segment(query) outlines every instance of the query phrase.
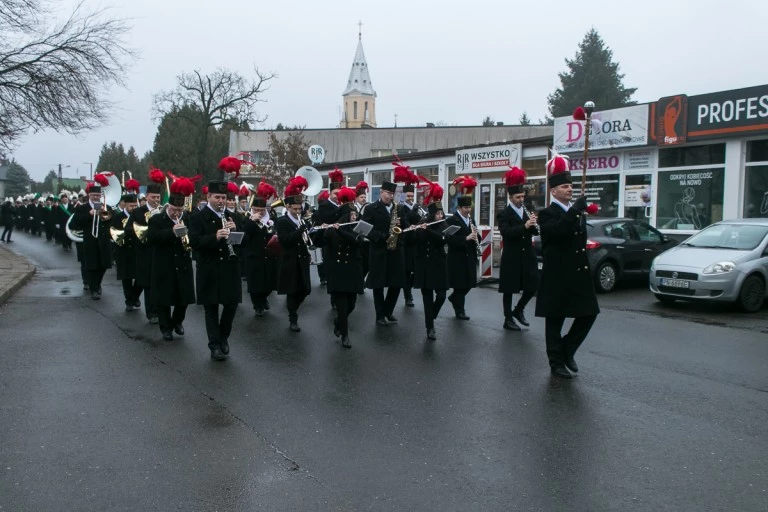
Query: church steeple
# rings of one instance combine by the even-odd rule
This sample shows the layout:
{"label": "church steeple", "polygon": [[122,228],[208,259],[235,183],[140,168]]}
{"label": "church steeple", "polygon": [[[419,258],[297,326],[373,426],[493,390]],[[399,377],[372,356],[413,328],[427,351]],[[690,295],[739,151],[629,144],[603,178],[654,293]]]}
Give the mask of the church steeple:
{"label": "church steeple", "polygon": [[376,127],[375,108],[376,94],[372,86],[369,72],[362,45],[362,38],[360,29],[358,44],[346,88],[342,95],[344,99],[344,113],[340,124],[340,128]]}

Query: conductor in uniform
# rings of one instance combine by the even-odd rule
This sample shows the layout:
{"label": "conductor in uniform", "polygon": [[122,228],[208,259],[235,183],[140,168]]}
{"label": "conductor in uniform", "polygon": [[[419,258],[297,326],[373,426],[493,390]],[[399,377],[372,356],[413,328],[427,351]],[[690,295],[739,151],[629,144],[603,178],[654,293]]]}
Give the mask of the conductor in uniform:
{"label": "conductor in uniform", "polygon": [[153,295],[158,314],[158,323],[163,339],[167,341],[173,340],[173,332],[180,336],[184,336],[184,322],[188,305],[195,303],[195,292],[189,238],[186,234],[188,228],[185,224],[189,217],[184,208],[186,197],[194,193],[194,183],[187,178],[182,177],[174,180],[170,187],[170,193],[168,203],[164,211],[150,219],[147,233],[148,243],[152,251],[152,266],[151,283]]}
{"label": "conductor in uniform", "polygon": [[[230,350],[229,339],[238,304],[242,301],[242,292],[240,262],[232,247],[227,242],[231,231],[236,229],[236,224],[226,210],[228,187],[225,181],[211,181],[208,185],[208,203],[201,212],[190,218],[188,229],[191,248],[195,250],[197,255],[196,280],[197,304],[204,306],[207,337],[212,360],[226,360]],[[223,306],[219,315],[219,305]]]}
{"label": "conductor in uniform", "polygon": [[[373,226],[368,236],[370,241],[369,256],[369,270],[366,280],[366,287],[373,290],[373,294],[377,325],[385,326],[398,321],[393,312],[401,289],[405,284],[405,268],[403,244],[399,233],[410,225],[402,207],[393,202],[397,186],[394,182],[384,181],[381,186],[380,200],[365,207],[362,220]],[[383,288],[387,288],[386,298]]]}
{"label": "conductor in uniform", "polygon": [[[546,350],[552,374],[558,377],[570,379],[579,369],[573,356],[587,336],[600,311],[595,292],[585,248],[587,240],[586,223],[586,212],[596,212],[587,203],[586,196],[581,196],[571,205],[573,192],[571,175],[567,158],[556,154],[547,164],[548,182],[551,193],[551,205],[539,212],[538,221],[542,242],[543,268],[536,306],[536,316],[545,318]],[[562,329],[566,318],[574,318],[573,323],[566,334],[562,336]]]}
{"label": "conductor in uniform", "polygon": [[[520,331],[520,327],[515,323],[516,319],[522,326],[530,326],[524,314],[525,307],[534,296],[538,286],[538,274],[537,261],[531,238],[537,234],[536,215],[530,214],[524,206],[525,195],[526,174],[523,169],[514,167],[505,174],[508,197],[507,206],[497,214],[499,230],[503,240],[503,248],[500,265],[499,292],[503,294],[504,329]],[[522,295],[514,309],[512,308],[513,294],[522,292]]]}

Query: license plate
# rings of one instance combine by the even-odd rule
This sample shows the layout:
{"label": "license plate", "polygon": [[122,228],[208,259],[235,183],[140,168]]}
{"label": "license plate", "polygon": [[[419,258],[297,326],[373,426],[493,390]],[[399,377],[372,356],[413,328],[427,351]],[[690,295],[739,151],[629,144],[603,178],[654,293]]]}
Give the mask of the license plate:
{"label": "license plate", "polygon": [[661,278],[661,285],[664,286],[676,288],[681,288],[688,289],[690,286],[690,282],[686,280],[678,279],[669,279]]}
{"label": "license plate", "polygon": [[543,262],[538,262],[537,265],[538,266],[538,270],[542,270],[543,266]]}

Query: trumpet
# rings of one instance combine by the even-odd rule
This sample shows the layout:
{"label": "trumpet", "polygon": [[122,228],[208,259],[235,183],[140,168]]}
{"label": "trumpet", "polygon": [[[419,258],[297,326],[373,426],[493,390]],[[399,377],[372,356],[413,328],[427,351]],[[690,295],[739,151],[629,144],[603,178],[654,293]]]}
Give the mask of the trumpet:
{"label": "trumpet", "polygon": [[302,227],[307,228],[302,231],[302,239],[306,247],[308,252],[311,257],[311,251],[315,249],[314,245],[309,235],[310,230],[313,229],[309,225],[305,219],[300,217],[300,222]]}
{"label": "trumpet", "polygon": [[183,214],[176,218],[170,219],[174,222],[175,226],[180,226],[185,229],[181,230],[184,234],[180,236],[176,233],[176,229],[174,232],[181,240],[182,245],[185,251],[191,251],[191,248],[189,238],[186,227],[182,219]]}
{"label": "trumpet", "polygon": [[418,224],[410,226],[402,231],[403,232],[407,232],[412,231],[416,229],[418,229],[422,226],[428,226],[440,223],[445,222],[445,219],[440,219],[442,220],[438,220],[423,224]]}

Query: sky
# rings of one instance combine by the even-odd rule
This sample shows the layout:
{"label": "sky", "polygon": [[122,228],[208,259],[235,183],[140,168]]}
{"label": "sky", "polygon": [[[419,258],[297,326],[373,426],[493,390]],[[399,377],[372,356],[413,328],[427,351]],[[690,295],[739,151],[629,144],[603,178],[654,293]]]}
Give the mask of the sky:
{"label": "sky", "polygon": [[[595,27],[621,67],[625,86],[638,88],[632,99],[641,103],[678,93],[692,95],[768,84],[764,24],[768,16],[768,2],[761,0],[694,0],[626,2],[592,0],[587,2],[490,0],[463,2],[400,0],[374,1],[343,1],[151,0],[85,0],[85,9],[108,8],[111,16],[129,19],[132,28],[125,42],[139,54],[130,66],[125,88],[113,87],[108,96],[116,105],[107,126],[76,136],[46,131],[27,135],[11,154],[38,181],[62,163],[64,178],[90,174],[88,161],[96,165],[102,144],[112,141],[135,147],[139,155],[151,149],[158,124],[151,112],[153,94],[174,88],[178,74],[195,70],[208,73],[222,67],[252,77],[254,68],[278,74],[255,111],[267,121],[256,128],[273,128],[278,122],[310,128],[338,127],[344,90],[357,45],[359,24],[362,20],[362,41],[376,95],[377,126],[424,126],[427,121],[455,126],[479,125],[485,117],[515,125],[524,111],[535,122],[547,114],[546,96],[559,87],[558,73],[566,70],[565,58],[573,58],[587,30]],[[62,17],[74,4],[73,0],[59,0],[56,4]]]}

